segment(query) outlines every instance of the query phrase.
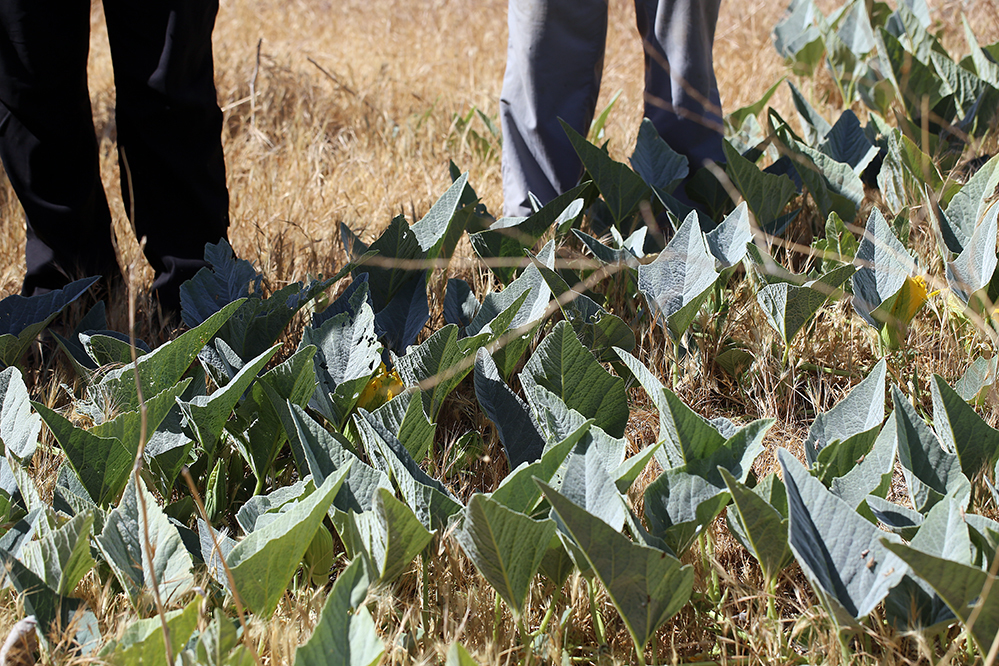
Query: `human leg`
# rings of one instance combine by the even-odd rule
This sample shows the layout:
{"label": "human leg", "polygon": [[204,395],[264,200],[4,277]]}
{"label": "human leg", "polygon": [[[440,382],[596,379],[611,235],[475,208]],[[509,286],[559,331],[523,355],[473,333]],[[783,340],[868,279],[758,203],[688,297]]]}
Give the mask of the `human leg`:
{"label": "human leg", "polygon": [[4,0],[0,5],[0,157],[27,219],[26,271],[21,294],[32,295],[61,287],[71,280],[90,275],[120,276],[111,237],[111,218],[100,177],[97,146],[87,85],[86,65],[89,48],[90,3],[84,0]]}
{"label": "human leg", "polygon": [[228,196],[221,140],[222,114],[215,94],[211,36],[218,8],[218,0],[104,0],[116,82],[116,117],[123,196],[138,238],[146,237],[145,253],[157,274],[152,288],[166,308],[179,308],[179,286],[203,266],[204,244],[225,238],[228,225]]}
{"label": "human leg", "polygon": [[645,48],[646,80],[645,115],[652,120],[660,134],[674,150],[689,158],[691,173],[702,167],[707,160],[723,161],[721,105],[713,65],[713,41],[721,0],[636,0],[637,23]]}
{"label": "human leg", "polygon": [[574,186],[582,173],[582,166],[559,122],[560,117],[584,136],[593,117],[599,90],[607,30],[607,0],[510,0],[508,7],[509,36],[506,71],[500,100],[501,120],[504,140],[502,162],[505,215],[528,215],[532,211],[527,193],[532,192],[544,203]]}

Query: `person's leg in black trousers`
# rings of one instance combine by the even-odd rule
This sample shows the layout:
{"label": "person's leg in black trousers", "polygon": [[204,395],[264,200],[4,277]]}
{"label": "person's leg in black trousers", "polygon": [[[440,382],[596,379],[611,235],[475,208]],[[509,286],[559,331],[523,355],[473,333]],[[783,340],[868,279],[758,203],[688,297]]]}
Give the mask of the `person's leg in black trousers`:
{"label": "person's leg in black trousers", "polygon": [[137,237],[146,237],[145,254],[157,273],[153,288],[166,308],[179,309],[179,286],[203,266],[204,244],[225,238],[228,221],[228,197],[221,140],[222,117],[214,86],[211,36],[218,8],[218,0],[104,0],[116,85],[116,120],[125,209],[132,213],[128,174],[134,194],[134,225]]}
{"label": "person's leg in black trousers", "polygon": [[62,287],[71,280],[89,275],[120,276],[111,239],[111,218],[100,178],[97,149],[88,90],[86,69],[89,46],[90,4],[87,0],[4,0],[0,5],[0,157],[27,217],[26,272],[21,293],[28,296]]}

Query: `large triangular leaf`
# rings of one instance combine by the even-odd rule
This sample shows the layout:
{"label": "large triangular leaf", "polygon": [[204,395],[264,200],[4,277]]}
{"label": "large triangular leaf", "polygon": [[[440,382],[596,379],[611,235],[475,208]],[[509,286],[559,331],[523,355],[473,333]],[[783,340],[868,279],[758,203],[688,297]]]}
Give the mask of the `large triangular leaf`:
{"label": "large triangular leaf", "polygon": [[200,608],[200,601],[194,601],[182,610],[174,611],[166,614],[165,618],[155,617],[136,621],[128,625],[119,640],[113,643],[115,650],[106,656],[107,663],[117,666],[132,666],[163,661],[166,653],[166,644],[163,625],[165,621],[169,634],[171,654],[179,660],[179,654],[198,627]]}
{"label": "large triangular leaf", "polygon": [[464,225],[468,220],[467,216],[456,214],[462,206],[461,198],[468,180],[468,174],[464,173],[457,178],[449,188],[434,204],[424,217],[412,225],[411,230],[416,237],[421,249],[429,259],[435,259],[439,256],[449,260],[464,230]]}
{"label": "large triangular leaf", "polygon": [[999,458],[999,431],[989,426],[973,408],[938,375],[934,375],[931,387],[934,429],[946,449],[957,454],[964,475],[969,479],[977,479],[984,471],[994,469]]}
{"label": "large triangular leaf", "polygon": [[821,34],[814,24],[815,16],[818,12],[811,0],[794,0],[783,17],[774,28],[774,44],[778,52],[793,68],[797,74],[810,75],[821,60],[824,50]]}
{"label": "large triangular leaf", "polygon": [[876,519],[890,531],[899,535],[904,539],[911,540],[917,533],[924,520],[924,516],[917,511],[876,496],[872,495],[867,497],[867,506]]}
{"label": "large triangular leaf", "polygon": [[294,666],[326,666],[333,664],[348,666],[372,666],[380,660],[385,650],[384,644],[377,634],[375,623],[364,603],[369,584],[363,563],[358,557],[337,578],[329,594],[312,635],[307,642],[298,647],[295,654]]}
{"label": "large triangular leaf", "polygon": [[937,211],[934,217],[947,250],[955,254],[962,252],[969,239],[975,231],[991,203],[991,196],[999,182],[999,156],[995,156],[983,165],[961,188],[952,198],[944,215]]}
{"label": "large triangular leaf", "polygon": [[569,322],[580,341],[600,362],[608,362],[617,359],[610,349],[617,347],[628,350],[634,349],[636,342],[632,328],[620,318],[610,313],[587,296],[570,288],[567,282],[555,271],[535,260],[534,264],[542,274],[552,292],[552,296],[558,305],[565,320]]}
{"label": "large triangular leaf", "polygon": [[790,345],[794,338],[829,298],[841,293],[841,286],[855,273],[855,266],[846,265],[835,269],[817,279],[798,286],[782,282],[765,285],[757,294],[757,299],[767,317],[767,321],[777,332],[786,346]]}
{"label": "large triangular leaf", "polygon": [[[999,260],[996,253],[997,229],[997,218],[999,218],[999,206],[992,206],[986,214],[984,220],[974,230],[961,252],[955,260],[946,264],[946,279],[953,293],[962,301],[978,311],[988,307],[994,307],[990,297],[994,297],[995,289],[991,287]],[[972,303],[972,298],[978,292],[989,286],[989,293],[980,295]]]}
{"label": "large triangular leaf", "polygon": [[812,106],[801,92],[789,78],[788,85],[790,89],[794,106],[803,124],[805,143],[811,146],[818,146],[826,137],[832,128],[828,121]]}
{"label": "large triangular leaf", "polygon": [[[972,544],[968,527],[964,519],[964,510],[960,503],[949,497],[932,508],[918,529],[918,533],[910,541],[910,546],[924,553],[943,558],[956,563],[971,565]],[[911,576],[906,576],[900,584],[890,592],[885,601],[886,616],[901,628],[923,630],[950,621],[954,616],[943,600],[934,593],[932,586]]]}
{"label": "large triangular leaf", "polygon": [[663,384],[644,364],[631,354],[623,350],[615,349],[617,355],[637,380],[655,406],[659,415],[659,428],[657,440],[663,442],[663,446],[655,454],[660,466],[667,469],[679,466],[685,462],[677,440],[673,416],[670,410],[670,404],[666,400]]}
{"label": "large triangular leaf", "polygon": [[90,571],[95,564],[90,552],[89,538],[94,522],[94,515],[88,511],[72,517],[66,524],[55,530],[49,531],[37,540],[26,544],[20,557],[23,563],[33,570],[53,591],[62,596],[70,595],[84,575]]}
{"label": "large triangular leaf", "polygon": [[916,119],[921,118],[924,106],[932,111],[946,96],[945,83],[929,65],[913,56],[894,35],[882,28],[876,35],[877,48],[881,63],[881,70],[892,83],[904,104],[909,117]]}
{"label": "large triangular leaf", "polygon": [[964,32],[970,51],[970,57],[976,74],[990,83],[995,86],[999,84],[999,66],[988,53],[988,51],[980,46],[966,16],[962,14],[962,23],[964,28]]}
{"label": "large triangular leaf", "polygon": [[54,290],[40,296],[26,297],[15,294],[0,300],[0,366],[5,367],[14,365],[37,335],[67,306],[81,296],[100,278],[91,277],[72,282],[61,289]]}
{"label": "large triangular leaf", "polygon": [[315,390],[316,381],[313,360],[316,348],[310,345],[303,348],[261,376],[251,386],[249,399],[244,400],[237,414],[238,420],[227,422],[227,427],[237,440],[237,444],[241,453],[248,462],[258,481],[262,482],[286,438],[280,411],[287,400],[304,407]]}
{"label": "large triangular leaf", "polygon": [[180,290],[181,314],[183,322],[190,327],[198,326],[226,305],[236,300],[260,294],[262,277],[249,261],[237,258],[227,240],[223,238],[217,244],[206,243],[204,257],[208,266],[200,269],[195,276],[181,285]]}
{"label": "large triangular leaf", "polygon": [[13,367],[0,371],[0,444],[4,453],[9,453],[23,462],[27,462],[32,456],[37,446],[42,423],[41,417],[31,411],[30,398],[20,371]]}
{"label": "large triangular leaf", "polygon": [[587,421],[582,427],[561,442],[555,444],[546,450],[539,460],[531,463],[523,463],[504,477],[495,491],[489,495],[491,499],[518,513],[530,514],[541,497],[541,492],[533,479],[537,478],[550,484],[568,456],[593,422]]}
{"label": "large triangular leaf", "polygon": [[642,201],[648,201],[652,194],[651,189],[641,177],[625,165],[612,160],[607,153],[590,143],[565,122],[560,119],[563,129],[593,182],[600,192],[610,211],[614,223],[617,227],[636,210]]}
{"label": "large triangular leaf", "polygon": [[678,340],[690,325],[718,277],[714,259],[708,252],[696,216],[691,213],[654,262],[640,266],[638,270],[638,286],[654,316],[673,339]]}
{"label": "large triangular leaf", "polygon": [[[739,430],[727,439],[716,432],[714,437],[705,437],[706,431],[692,439],[682,438],[688,461],[685,465],[667,470],[646,488],[644,509],[652,534],[664,540],[676,553],[681,554],[690,547],[700,532],[712,522],[729,502],[727,487],[718,469],[725,468],[740,481],[745,482],[754,461],[763,450],[762,440],[773,421],[759,420]],[[687,430],[686,425],[676,421],[678,430]]]}
{"label": "large triangular leaf", "polygon": [[[519,328],[542,318],[547,310],[551,290],[534,265],[527,267],[522,275],[501,291],[487,294],[475,316],[466,328],[466,335],[473,336],[485,331],[487,326],[493,335],[499,335],[509,328]],[[519,302],[512,318],[505,322],[506,326],[499,326],[497,320]]]}
{"label": "large triangular leaf", "polygon": [[869,324],[880,330],[886,324],[909,326],[907,322],[888,322],[886,310],[890,310],[891,299],[900,293],[908,277],[916,273],[916,265],[909,253],[892,232],[885,218],[877,208],[873,208],[867,222],[864,236],[858,248],[856,259],[857,270],[852,279],[854,308]]}
{"label": "large triangular leaf", "polygon": [[65,632],[73,631],[72,639],[83,653],[90,653],[100,645],[101,637],[96,616],[90,611],[85,602],[79,599],[59,596],[51,589],[27,567],[5,550],[0,550],[0,565],[4,566],[10,583],[21,598],[26,615],[34,616],[44,638],[51,644],[58,644],[65,640]]}
{"label": "large triangular leaf", "polygon": [[[69,420],[40,403],[32,403],[59,443],[90,496],[101,506],[114,502],[125,487],[129,473],[137,454],[143,419],[139,412],[127,412],[89,430],[76,427]],[[191,381],[186,380],[149,399],[147,403],[146,428],[151,432],[155,430],[173,407],[176,399]]]}
{"label": "large triangular leaf", "polygon": [[954,390],[966,401],[976,404],[982,404],[981,400],[984,389],[995,384],[999,362],[999,357],[986,358],[977,356],[962,376],[954,385]]}
{"label": "large triangular leaf", "polygon": [[966,506],[971,490],[970,482],[963,474],[958,456],[945,450],[933,432],[897,387],[893,387],[892,391],[895,413],[898,453],[912,506],[923,514],[946,495],[960,499]]}
{"label": "large triangular leaf", "polygon": [[871,450],[862,461],[856,464],[845,474],[832,480],[829,486],[831,492],[870,520],[874,519],[864,501],[871,495],[884,498],[891,486],[897,448],[896,423],[894,413],[892,413],[876,439]]}
{"label": "large triangular leaf", "polygon": [[[816,479],[786,450],[781,449],[778,454],[787,490],[789,510],[789,543],[795,556],[816,592],[838,625],[842,627],[853,627],[870,613],[902,578],[907,568],[899,558],[886,550],[881,540],[886,534],[858,515],[852,508],[832,494]],[[898,543],[898,537],[888,534],[888,540]]]}
{"label": "large triangular leaf", "polygon": [[730,510],[729,516],[737,515],[742,530],[754,556],[760,564],[766,581],[775,581],[776,577],[791,561],[793,556],[790,550],[787,539],[788,519],[762,497],[738,481],[724,467],[719,470],[733,499],[735,511]]}
{"label": "large triangular leaf", "polygon": [[391,301],[375,315],[375,329],[388,348],[399,354],[404,353],[407,347],[414,343],[430,318],[428,297],[426,288],[427,274],[425,270],[424,272],[406,282],[400,287]]}
{"label": "large triangular leaf", "polygon": [[838,440],[845,440],[882,424],[884,420],[885,404],[884,400],[887,365],[885,360],[880,360],[863,381],[851,389],[848,395],[826,412],[818,414],[810,427],[804,443],[805,458],[810,467],[814,464],[819,451],[832,442]]}
{"label": "large triangular leaf", "polygon": [[342,428],[365,387],[377,370],[381,361],[381,346],[375,337],[375,317],[370,305],[362,300],[357,306],[356,313],[344,312],[327,319],[317,328],[305,327],[299,347],[315,345],[317,351],[313,360],[318,383],[309,403],[337,428]]}
{"label": "large triangular leaf", "polygon": [[[532,264],[504,290],[487,294],[476,315],[466,329],[466,334],[473,337],[489,332],[489,342],[501,339],[502,344],[492,349],[493,357],[502,375],[508,379],[519,364],[522,356],[533,340],[534,332],[548,314],[552,291],[536,266]],[[543,249],[541,255],[547,250],[554,250],[554,245],[551,241]],[[518,337],[513,332],[522,332]]]}
{"label": "large triangular leaf", "polygon": [[520,377],[526,393],[531,394],[534,386],[539,385],[556,394],[571,408],[576,410],[585,417],[595,419],[596,424],[613,437],[622,437],[629,415],[624,380],[612,375],[604,369],[587,349],[582,346],[567,322],[559,322],[552,331],[542,342],[524,367]]}
{"label": "large triangular leaf", "polygon": [[856,115],[849,109],[842,113],[826,135],[823,141],[817,146],[819,150],[836,162],[849,165],[858,177],[878,154],[879,149],[873,145],[866,135]]}
{"label": "large triangular leaf", "polygon": [[375,469],[358,459],[351,450],[351,445],[342,436],[328,431],[308,415],[302,407],[288,402],[282,414],[296,460],[302,460],[299,464],[299,475],[303,478],[311,474],[315,482],[321,486],[325,479],[347,464],[352,466],[340,490],[334,499],[333,505],[341,511],[351,510],[357,513],[371,509],[374,494],[379,487],[392,488],[387,474]]}
{"label": "large triangular leaf", "polygon": [[89,381],[93,372],[99,368],[84,348],[80,340],[79,335],[92,331],[106,331],[107,327],[106,310],[106,302],[100,299],[82,318],[67,338],[54,331],[51,332],[59,347],[66,353],[78,375]]}
{"label": "large triangular leaf", "polygon": [[437,426],[429,421],[423,409],[423,404],[418,393],[411,391],[405,391],[373,411],[372,415],[380,420],[389,431],[395,433],[400,442],[417,461],[423,461],[431,451]]}
{"label": "large triangular leaf", "polygon": [[474,494],[466,509],[462,525],[455,533],[455,538],[480,572],[503,599],[516,617],[521,617],[528,590],[555,533],[555,523],[548,519],[538,521],[508,508],[485,495]]}
{"label": "large triangular leaf", "polygon": [[339,274],[327,280],[312,280],[307,284],[297,282],[284,287],[265,299],[257,298],[247,299],[219,330],[218,334],[241,359],[247,360],[258,355],[274,344],[299,311],[323,292],[347,272],[346,266]]}
{"label": "large triangular leaf", "polygon": [[564,497],[619,531],[624,524],[627,507],[611,475],[614,461],[607,462],[605,452],[600,447],[584,439],[570,454],[563,470],[560,491]]}
{"label": "large triangular leaf", "polygon": [[395,358],[396,369],[406,385],[419,387],[426,392],[428,413],[431,420],[435,422],[446,397],[464,378],[473,368],[473,354],[487,342],[487,336],[459,339],[457,325],[448,325],[439,330],[417,347],[412,349],[404,356]]}
{"label": "large triangular leaf", "polygon": [[149,353],[139,357],[136,362],[110,372],[97,383],[87,388],[88,399],[97,404],[114,406],[115,411],[132,412],[139,409],[135,380],[135,366],[137,366],[143,396],[147,399],[177,384],[188,370],[200,351],[241,305],[243,301],[234,301],[212,315],[201,324]]}
{"label": "large triangular leaf", "polygon": [[401,286],[410,280],[417,278],[425,269],[411,265],[427,257],[416,235],[403,216],[399,215],[393,219],[383,233],[366,249],[362,245],[355,249],[367,252],[365,257],[358,256],[356,251],[348,251],[352,260],[358,263],[350,271],[355,280],[363,273],[368,273],[368,282],[375,312],[382,310],[392,299]]}
{"label": "large triangular leaf", "polygon": [[635,148],[630,159],[632,169],[651,187],[656,187],[671,194],[677,186],[689,173],[687,158],[673,150],[659,134],[651,120],[644,118],[640,126]]}
{"label": "large triangular leaf", "polygon": [[726,171],[733,184],[744,198],[758,225],[763,226],[770,225],[781,216],[785,207],[796,194],[796,189],[793,181],[785,175],[776,175],[762,172],[755,164],[738,153],[727,141],[722,141],[727,163]]}
{"label": "large triangular leaf", "polygon": [[327,478],[316,491],[264,527],[257,529],[238,543],[226,559],[242,602],[256,615],[266,618],[272,614],[298,567],[317,529],[350,470],[349,462]]}
{"label": "large triangular leaf", "polygon": [[101,551],[135,608],[144,611],[152,605],[151,587],[154,578],[162,601],[168,607],[181,599],[194,585],[193,561],[183,542],[177,529],[163,512],[157,501],[140,480],[137,484],[132,476],[119,504],[108,516],[102,533],[95,539]]}
{"label": "large triangular leaf", "polygon": [[688,600],[693,589],[694,574],[691,565],[682,565],[679,560],[660,550],[635,543],[597,518],[589,514],[546,484],[538,482],[547,500],[603,585],[628,628],[638,650],[642,651],[658,627],[675,614]]}
{"label": "large triangular leaf", "polygon": [[349,514],[354,521],[365,556],[373,573],[373,582],[389,583],[395,580],[409,567],[413,559],[430,543],[435,535],[423,526],[410,508],[396,498],[390,489],[379,488],[374,496],[372,511],[359,514]]}
{"label": "large triangular leaf", "polygon": [[475,364],[475,394],[480,406],[496,428],[511,470],[525,463],[530,463],[540,458],[544,449],[545,441],[535,424],[528,406],[503,381],[494,362],[486,350],[480,349],[477,354]]}
{"label": "large triangular leaf", "polygon": [[403,498],[425,527],[432,531],[447,527],[452,517],[464,508],[440,481],[429,476],[416,462],[395,436],[391,433],[373,416],[361,409],[354,419],[369,460],[379,469],[388,474],[398,487]]}
{"label": "large triangular leaf", "polygon": [[722,269],[731,267],[739,263],[745,255],[747,243],[753,242],[753,231],[746,203],[742,202],[714,229],[705,235],[708,249],[717,262],[715,267]]}
{"label": "large triangular leaf", "polygon": [[[999,596],[996,592],[995,577],[979,568],[933,555],[899,543],[890,542],[886,539],[885,545],[912,568],[914,574],[928,583],[947,604],[955,615],[967,626],[970,618],[980,603],[981,610],[976,613],[976,620],[970,632],[983,655],[992,647],[995,637],[999,632]],[[983,596],[985,586],[990,587],[990,594]]]}
{"label": "large triangular leaf", "polygon": [[640,250],[644,245],[644,238],[647,234],[647,227],[640,227],[632,236],[638,235],[643,239],[642,243],[618,248],[610,247],[599,240],[577,229],[573,229],[573,233],[594,256],[598,260],[605,264],[617,266],[627,266],[636,270],[639,265],[638,257],[643,255],[636,254],[636,250]]}
{"label": "large triangular leaf", "polygon": [[448,278],[443,307],[443,312],[445,323],[458,325],[461,332],[471,323],[479,308],[480,304],[470,286],[466,281],[456,278]]}

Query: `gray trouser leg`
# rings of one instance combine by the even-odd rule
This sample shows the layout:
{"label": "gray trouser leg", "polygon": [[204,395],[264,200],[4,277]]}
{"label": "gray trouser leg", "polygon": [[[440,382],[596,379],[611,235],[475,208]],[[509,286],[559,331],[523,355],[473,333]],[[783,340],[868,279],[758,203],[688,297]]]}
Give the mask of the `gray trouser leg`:
{"label": "gray trouser leg", "polygon": [[509,0],[509,35],[507,63],[500,103],[504,145],[502,169],[506,215],[528,215],[531,210],[527,192],[533,192],[543,203],[576,185],[583,168],[558,120],[562,119],[584,136],[592,120],[599,91],[607,29],[607,0]]}
{"label": "gray trouser leg", "polygon": [[[558,121],[560,117],[584,135],[593,117],[599,88],[607,28],[607,0],[510,0],[507,66],[501,96],[501,118],[504,141],[503,160],[504,214],[527,215],[531,210],[527,192],[533,192],[543,204],[575,185],[583,169]],[[721,109],[713,70],[712,47],[720,0],[635,0],[638,28],[646,47],[646,113],[666,141],[677,151],[689,157],[693,172],[708,159],[721,161]]]}
{"label": "gray trouser leg", "polygon": [[652,120],[659,133],[674,150],[688,157],[691,171],[698,170],[707,160],[724,161],[721,145],[722,122],[719,95],[713,67],[713,40],[721,0],[635,0],[638,27],[645,49],[646,85],[644,115]]}

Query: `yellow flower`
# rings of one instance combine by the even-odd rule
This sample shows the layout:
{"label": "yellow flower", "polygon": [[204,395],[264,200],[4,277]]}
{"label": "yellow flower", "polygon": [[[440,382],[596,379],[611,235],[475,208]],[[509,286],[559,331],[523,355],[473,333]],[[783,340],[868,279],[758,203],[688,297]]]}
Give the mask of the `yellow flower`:
{"label": "yellow flower", "polygon": [[404,388],[401,378],[395,370],[388,371],[383,362],[376,371],[358,398],[356,405],[370,411],[376,409],[387,402],[400,393]]}
{"label": "yellow flower", "polygon": [[927,282],[923,276],[907,276],[898,292],[886,305],[888,306],[883,312],[884,325],[881,331],[882,339],[890,349],[899,349],[908,332],[908,328],[912,320],[927,302],[930,296],[936,295],[939,291],[929,292]]}

